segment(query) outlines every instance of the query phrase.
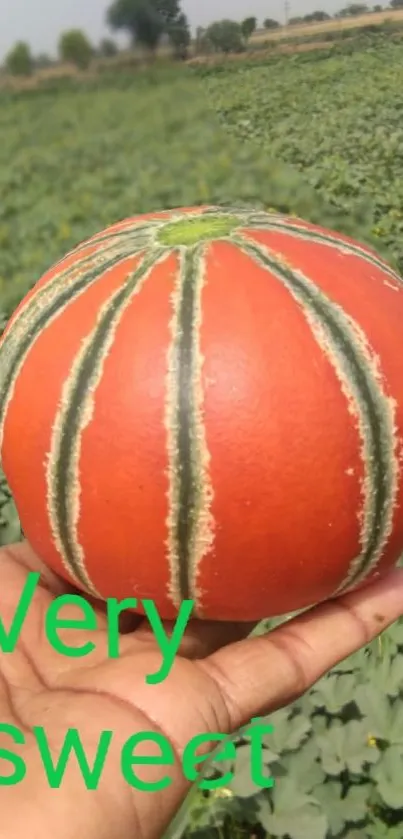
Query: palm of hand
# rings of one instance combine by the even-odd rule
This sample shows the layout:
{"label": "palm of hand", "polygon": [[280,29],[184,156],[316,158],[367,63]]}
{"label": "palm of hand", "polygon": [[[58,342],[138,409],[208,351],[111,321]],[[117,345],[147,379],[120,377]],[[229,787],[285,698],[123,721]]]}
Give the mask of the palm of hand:
{"label": "palm of hand", "polygon": [[[113,739],[96,793],[91,794],[91,814],[85,817],[99,821],[98,836],[113,836],[127,830],[128,814],[137,835],[142,835],[141,824],[147,820],[147,836],[158,836],[174,814],[188,786],[181,769],[180,756],[187,742],[199,733],[210,731],[227,731],[234,726],[223,697],[209,670],[206,656],[225,642],[247,634],[250,627],[227,626],[219,631],[215,625],[190,622],[168,680],[154,685],[146,684],[146,674],[157,673],[161,666],[161,654],[152,631],[145,619],[127,614],[119,646],[120,658],[108,659],[107,618],[99,604],[91,603],[96,612],[98,629],[94,631],[74,630],[57,631],[68,646],[79,646],[92,641],[96,647],[85,659],[60,656],[50,645],[44,630],[44,615],[54,597],[72,590],[44,567],[25,545],[4,549],[0,569],[0,588],[2,592],[2,619],[5,627],[9,629],[28,571],[41,571],[41,579],[28,612],[17,646],[12,655],[1,653],[0,719],[24,732],[26,744],[21,751],[29,772],[45,784],[46,780],[32,727],[43,727],[48,741],[59,756],[68,727],[77,729],[90,765],[93,765],[101,731],[113,731]],[[159,792],[138,795],[142,802],[138,808],[136,791],[130,789],[119,770],[121,749],[125,741],[135,733],[144,731],[161,733],[171,744],[176,757],[174,766],[157,766],[139,769],[139,778],[153,783],[167,773],[173,778],[173,791],[165,790],[159,803]],[[70,759],[61,788],[76,804],[85,789],[74,759]],[[63,608],[63,618],[83,618],[75,606]],[[136,748],[136,754],[159,754],[148,741],[143,751]],[[78,817],[84,819],[83,810]]]}
{"label": "palm of hand", "polygon": [[[140,839],[158,839],[174,815],[189,787],[181,766],[181,755],[189,740],[202,733],[233,732],[253,716],[269,713],[301,694],[336,663],[367,642],[403,613],[403,578],[400,570],[364,591],[347,595],[338,601],[318,607],[266,636],[241,641],[253,628],[249,625],[220,625],[190,620],[168,678],[157,684],[147,684],[146,675],[160,671],[162,655],[146,619],[128,615],[120,639],[120,657],[108,658],[107,621],[101,605],[92,603],[97,613],[97,629],[91,632],[82,630],[66,631],[65,643],[75,647],[93,640],[96,649],[83,659],[60,656],[50,645],[44,630],[44,614],[54,597],[71,590],[47,570],[26,544],[10,547],[0,552],[1,619],[9,629],[29,571],[40,571],[41,579],[13,654],[0,653],[0,721],[17,727],[24,734],[25,744],[14,748],[24,759],[27,770],[25,783],[7,788],[7,810],[2,810],[2,829],[11,837],[19,817],[25,834],[27,817],[44,819],[33,827],[32,837],[57,835],[59,839],[69,839],[81,830],[82,835],[104,839],[134,835]],[[89,766],[93,767],[102,731],[114,733],[96,790],[87,791],[76,759],[71,755],[59,789],[50,790],[33,731],[35,725],[43,728],[55,764],[69,728],[77,729]],[[173,780],[167,788],[156,792],[143,792],[130,786],[121,774],[121,747],[134,733],[151,732],[162,734],[171,745],[175,758],[174,765],[134,767],[135,775],[152,784],[167,775]],[[135,755],[161,755],[159,748],[145,742]],[[82,618],[73,605],[63,610],[63,617]],[[0,745],[10,750],[10,739],[0,733]]]}

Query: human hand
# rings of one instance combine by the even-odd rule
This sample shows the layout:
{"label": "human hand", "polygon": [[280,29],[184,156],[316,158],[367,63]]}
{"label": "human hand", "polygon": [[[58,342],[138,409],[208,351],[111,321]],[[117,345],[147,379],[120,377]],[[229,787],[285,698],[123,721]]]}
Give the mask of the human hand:
{"label": "human hand", "polygon": [[[29,572],[40,572],[41,578],[13,654],[0,653],[0,723],[14,725],[24,733],[26,745],[13,747],[14,752],[23,756],[28,771],[19,785],[0,787],[1,835],[11,839],[21,839],[29,832],[31,839],[73,839],[77,834],[89,839],[160,839],[190,788],[181,768],[181,755],[188,741],[202,733],[233,733],[253,717],[266,715],[296,699],[333,666],[374,638],[403,613],[403,570],[394,570],[388,577],[366,588],[317,607],[265,635],[247,639],[253,626],[245,624],[221,624],[190,620],[168,678],[158,684],[146,684],[145,675],[159,671],[161,655],[147,619],[125,612],[118,659],[107,658],[107,619],[102,604],[91,602],[97,613],[98,629],[94,631],[74,630],[75,645],[94,641],[95,649],[85,658],[60,657],[48,642],[44,629],[44,615],[54,597],[74,591],[46,568],[26,543],[0,549],[0,613],[4,627],[9,629]],[[120,770],[120,752],[125,741],[136,732],[160,732],[171,744],[178,760],[167,770],[173,781],[166,789],[156,792],[140,791],[127,784]],[[43,726],[56,763],[68,728],[77,728],[89,763],[92,767],[102,731],[111,730],[114,736],[97,790],[87,790],[75,757],[70,757],[60,788],[49,789],[32,727]],[[150,765],[137,772],[140,778],[150,783],[159,780],[167,771],[164,766]],[[73,605],[63,608],[63,618],[82,618]],[[10,736],[0,733],[0,748],[10,749]],[[72,645],[71,630],[59,630],[59,637]],[[166,632],[174,624],[164,623]]]}

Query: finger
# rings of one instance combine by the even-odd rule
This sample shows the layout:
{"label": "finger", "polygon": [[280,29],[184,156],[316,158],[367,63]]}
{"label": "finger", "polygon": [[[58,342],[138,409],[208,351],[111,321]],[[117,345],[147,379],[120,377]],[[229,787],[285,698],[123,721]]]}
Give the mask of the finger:
{"label": "finger", "polygon": [[290,703],[304,693],[323,675],[338,663],[368,643],[403,614],[403,569],[396,569],[383,579],[361,590],[347,594],[337,599],[317,606],[267,634],[239,642],[222,649],[200,663],[208,672],[219,688],[226,704],[233,731],[247,723],[252,717],[267,714]]}

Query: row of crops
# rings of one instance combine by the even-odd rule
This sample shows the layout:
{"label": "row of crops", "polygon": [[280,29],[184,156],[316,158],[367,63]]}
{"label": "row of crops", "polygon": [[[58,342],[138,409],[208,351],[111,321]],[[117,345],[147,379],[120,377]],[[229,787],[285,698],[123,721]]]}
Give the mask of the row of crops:
{"label": "row of crops", "polygon": [[[251,203],[292,213],[351,234],[376,245],[403,272],[403,43],[375,36],[322,52],[273,57],[261,61],[229,62],[217,67],[168,69],[107,75],[102,79],[18,94],[3,94],[0,109],[0,306],[4,320],[42,272],[76,243],[119,218],[155,209],[206,203]],[[229,789],[205,796],[200,793],[170,833],[176,839],[185,832],[194,839],[229,839],[277,837],[284,839],[402,838],[403,714],[401,702],[403,627],[397,623],[376,645],[354,656],[323,680],[302,700],[270,717],[275,732],[266,742],[265,765],[276,781],[273,791],[254,788],[250,778],[250,748],[247,739],[239,743],[237,770]],[[4,481],[0,493],[1,543],[19,538],[18,521]]]}

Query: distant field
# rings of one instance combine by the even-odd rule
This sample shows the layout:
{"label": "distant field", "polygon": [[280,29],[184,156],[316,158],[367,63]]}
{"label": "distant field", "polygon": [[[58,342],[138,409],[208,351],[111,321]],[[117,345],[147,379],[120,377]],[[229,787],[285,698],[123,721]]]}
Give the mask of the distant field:
{"label": "distant field", "polygon": [[396,22],[403,21],[403,8],[395,11],[386,10],[383,12],[366,14],[349,18],[335,19],[317,23],[312,23],[300,24],[293,26],[283,26],[275,30],[259,30],[252,37],[250,43],[257,43],[269,40],[280,40],[285,38],[300,37],[333,31],[366,26],[373,24],[380,24],[390,21]]}
{"label": "distant field", "polygon": [[[341,32],[347,30],[355,30],[373,25],[381,25],[387,22],[403,24],[403,9],[367,14],[355,17],[338,19],[317,23],[300,24],[293,26],[283,26],[275,30],[259,30],[250,38],[250,51],[255,47],[263,47],[265,43],[274,41],[279,44],[277,51],[281,53],[302,52],[319,49],[327,46],[326,40],[322,41],[317,37],[321,34]],[[11,77],[5,73],[0,74],[0,88],[23,89],[37,88],[42,83],[70,77],[86,80],[90,77],[98,75],[100,70],[128,70],[142,65],[144,61],[144,53],[140,50],[125,50],[115,57],[94,60],[89,70],[81,73],[72,65],[61,63],[37,71],[29,78]],[[193,42],[190,51],[190,63],[215,63],[220,56],[214,55],[207,56],[195,54]],[[170,48],[165,45],[158,49],[158,58],[163,60],[170,57]],[[303,38],[305,43],[289,44],[280,42]],[[240,60],[246,57],[244,53],[233,57]]]}

